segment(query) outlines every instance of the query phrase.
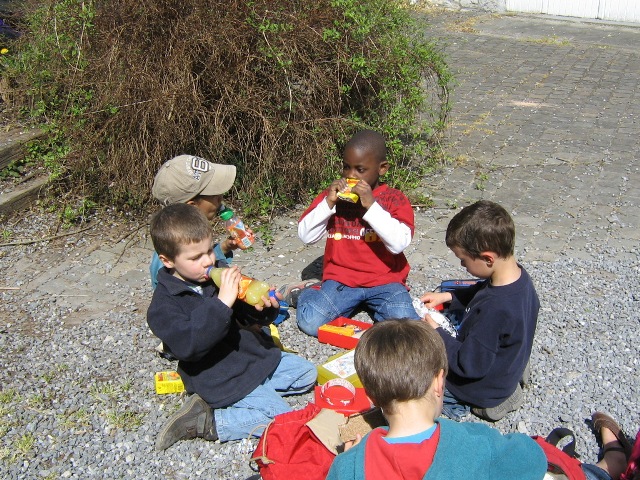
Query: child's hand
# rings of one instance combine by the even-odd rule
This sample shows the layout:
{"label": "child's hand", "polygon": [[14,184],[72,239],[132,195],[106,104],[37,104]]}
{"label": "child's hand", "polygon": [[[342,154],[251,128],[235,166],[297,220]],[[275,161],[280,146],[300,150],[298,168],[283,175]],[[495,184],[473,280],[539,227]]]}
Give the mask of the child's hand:
{"label": "child's hand", "polygon": [[219,289],[218,298],[226,305],[231,308],[235,302],[238,295],[241,276],[240,270],[235,266],[223,269],[221,273],[221,283]]}
{"label": "child's hand", "polygon": [[425,314],[425,315],[422,319],[424,322],[429,324],[433,329],[436,329],[441,326],[434,320],[433,319],[429,314]]}
{"label": "child's hand", "polygon": [[351,188],[351,191],[359,196],[361,204],[368,210],[375,201],[372,191],[371,187],[366,181],[360,180],[356,185]]}
{"label": "child's hand", "polygon": [[344,178],[340,178],[333,181],[329,187],[329,191],[326,200],[329,207],[332,208],[337,204],[338,198],[337,194],[349,186]]}
{"label": "child's hand", "polygon": [[359,444],[362,439],[362,435],[360,434],[356,434],[356,439],[354,440],[348,441],[344,443],[344,450],[345,452],[351,448]]}
{"label": "child's hand", "polygon": [[428,292],[420,297],[420,301],[425,304],[426,308],[433,308],[444,303],[450,302],[452,299],[452,294],[449,292]]}
{"label": "child's hand", "polygon": [[269,291],[269,296],[267,297],[263,295],[261,298],[262,303],[259,303],[255,305],[256,310],[261,311],[265,308],[269,308],[270,307],[275,308],[279,308],[279,301],[277,300],[282,300],[282,295],[276,291],[274,286],[272,286]]}
{"label": "child's hand", "polygon": [[235,238],[230,236],[231,237],[228,237],[220,243],[220,248],[224,254],[226,254],[233,250],[240,248]]}
{"label": "child's hand", "polygon": [[[241,248],[241,241],[233,236],[229,236],[219,245],[223,253],[227,253],[231,251],[236,249]],[[246,227],[246,230],[251,237],[255,235],[252,229]]]}

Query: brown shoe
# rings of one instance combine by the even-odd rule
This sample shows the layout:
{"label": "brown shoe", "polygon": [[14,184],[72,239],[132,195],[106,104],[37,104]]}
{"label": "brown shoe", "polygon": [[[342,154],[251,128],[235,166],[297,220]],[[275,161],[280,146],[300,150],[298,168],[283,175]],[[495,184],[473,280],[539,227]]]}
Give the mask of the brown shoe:
{"label": "brown shoe", "polygon": [[[611,431],[621,445],[622,447],[622,451],[625,455],[627,459],[631,456],[632,446],[621,428],[612,417],[602,412],[596,412],[591,415],[592,421],[592,425],[597,434],[601,436],[601,432],[602,428],[606,428]],[[615,451],[617,447],[604,448],[607,451]]]}
{"label": "brown shoe", "polygon": [[524,398],[521,386],[518,384],[513,394],[502,403],[496,407],[484,408],[475,407],[471,408],[471,412],[475,415],[483,419],[493,422],[495,422],[503,418],[506,414],[516,410],[522,406]]}
{"label": "brown shoe", "polygon": [[206,440],[214,441],[218,439],[213,412],[210,406],[197,394],[192,394],[179,411],[172,415],[158,435],[155,446],[157,450],[165,450],[176,442],[180,440],[196,438],[203,438]]}

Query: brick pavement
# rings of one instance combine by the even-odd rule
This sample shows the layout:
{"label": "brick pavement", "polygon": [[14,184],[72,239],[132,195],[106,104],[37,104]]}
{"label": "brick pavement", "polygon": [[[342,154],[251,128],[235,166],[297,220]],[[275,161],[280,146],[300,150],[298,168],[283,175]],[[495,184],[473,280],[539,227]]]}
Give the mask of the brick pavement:
{"label": "brick pavement", "polygon": [[639,167],[640,139],[640,27],[522,15],[499,16],[475,12],[450,12],[433,18],[431,32],[442,40],[451,70],[455,72],[458,84],[454,89],[448,152],[460,164],[427,181],[426,193],[432,193],[440,209],[423,213],[425,230],[413,247],[414,261],[426,263],[442,257],[444,230],[453,213],[446,210],[451,205],[463,206],[482,197],[504,204],[513,213],[518,229],[518,257],[528,261],[551,261],[564,254],[574,257],[589,257],[594,246],[605,245],[619,250],[619,254],[638,248],[640,218]]}
{"label": "brick pavement", "polygon": [[[440,278],[467,275],[444,244],[444,230],[458,208],[483,197],[503,204],[513,214],[517,227],[517,257],[526,263],[555,260],[563,255],[590,259],[603,246],[617,250],[619,257],[637,249],[640,235],[639,153],[640,101],[640,53],[632,47],[640,44],[640,28],[522,16],[496,16],[468,12],[442,14],[433,19],[432,34],[440,37],[458,83],[452,93],[453,106],[447,151],[456,163],[424,181],[426,193],[433,196],[437,208],[416,211],[416,237],[406,252],[413,269],[409,281],[416,293],[435,286]],[[50,248],[45,258],[25,257],[19,264],[6,267],[6,279],[22,278],[20,285],[26,301],[36,301],[55,293],[59,307],[68,309],[67,323],[83,322],[112,309],[139,309],[143,314],[149,299],[148,268],[152,247],[143,227],[136,234],[114,244],[91,236],[79,241],[72,256]],[[238,252],[235,263],[244,267],[244,272],[274,284],[318,275],[324,242],[305,247],[297,237],[296,211],[291,216],[274,219],[273,243],[269,247],[258,241],[253,253]]]}

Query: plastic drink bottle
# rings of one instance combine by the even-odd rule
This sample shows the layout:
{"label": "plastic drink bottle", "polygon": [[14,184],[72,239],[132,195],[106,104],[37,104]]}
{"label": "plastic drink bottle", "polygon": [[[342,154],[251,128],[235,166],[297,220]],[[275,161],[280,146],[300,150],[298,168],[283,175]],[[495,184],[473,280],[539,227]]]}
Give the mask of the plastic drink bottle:
{"label": "plastic drink bottle", "polygon": [[[242,276],[239,286],[238,299],[239,299],[251,305],[255,305],[261,302],[261,296],[269,297],[269,292],[270,288],[268,283],[243,275]],[[220,288],[221,279],[221,275],[223,268],[209,267],[207,271],[207,276],[212,279],[215,284]]]}
{"label": "plastic drink bottle", "polygon": [[220,217],[224,222],[225,228],[230,232],[231,236],[238,240],[239,247],[244,250],[249,247],[254,243],[255,239],[254,235],[248,232],[242,220],[229,209],[225,209],[220,213]]}

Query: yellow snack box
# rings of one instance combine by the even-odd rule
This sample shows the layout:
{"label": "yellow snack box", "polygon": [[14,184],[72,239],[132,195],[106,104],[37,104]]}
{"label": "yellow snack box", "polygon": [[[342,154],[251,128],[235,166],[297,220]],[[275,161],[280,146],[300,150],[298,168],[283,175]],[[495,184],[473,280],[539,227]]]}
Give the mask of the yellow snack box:
{"label": "yellow snack box", "polygon": [[322,385],[328,381],[335,378],[342,378],[348,381],[356,387],[362,387],[362,385],[355,370],[354,361],[354,350],[349,351],[330,356],[327,362],[317,367],[318,373],[317,385]]}
{"label": "yellow snack box", "polygon": [[179,393],[185,390],[184,385],[178,373],[174,371],[164,371],[155,373],[155,389],[157,394]]}

